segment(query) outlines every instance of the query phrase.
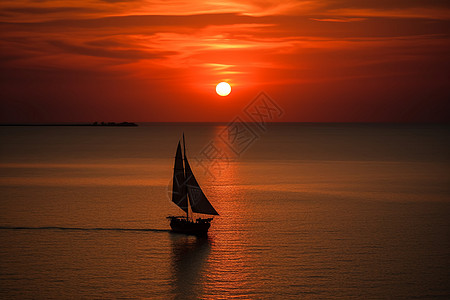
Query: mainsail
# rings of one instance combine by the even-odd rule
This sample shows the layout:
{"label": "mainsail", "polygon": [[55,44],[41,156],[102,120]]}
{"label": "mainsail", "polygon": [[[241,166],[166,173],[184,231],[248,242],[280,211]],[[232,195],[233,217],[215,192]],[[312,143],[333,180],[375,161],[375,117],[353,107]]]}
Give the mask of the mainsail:
{"label": "mainsail", "polygon": [[173,184],[172,197],[172,201],[187,213],[188,211],[188,202],[187,197],[185,177],[183,165],[183,158],[182,156],[180,143],[179,141],[176,153],[174,168]]}
{"label": "mainsail", "polygon": [[[199,185],[193,174],[189,164],[186,155],[185,157],[185,174],[187,191],[189,196],[189,202],[191,206],[193,212],[212,215],[218,215],[217,211],[213,207],[204,194]],[[177,152],[178,154],[178,149]]]}

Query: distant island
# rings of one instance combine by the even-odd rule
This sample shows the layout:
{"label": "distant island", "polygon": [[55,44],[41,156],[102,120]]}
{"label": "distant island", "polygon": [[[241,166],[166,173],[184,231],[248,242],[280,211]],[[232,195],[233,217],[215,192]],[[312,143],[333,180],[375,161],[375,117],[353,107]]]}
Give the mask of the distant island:
{"label": "distant island", "polygon": [[138,126],[138,124],[131,122],[123,122],[119,123],[113,122],[94,122],[92,123],[46,123],[41,124],[37,123],[33,123],[11,124],[0,124],[0,126],[111,126],[130,127],[134,127]]}

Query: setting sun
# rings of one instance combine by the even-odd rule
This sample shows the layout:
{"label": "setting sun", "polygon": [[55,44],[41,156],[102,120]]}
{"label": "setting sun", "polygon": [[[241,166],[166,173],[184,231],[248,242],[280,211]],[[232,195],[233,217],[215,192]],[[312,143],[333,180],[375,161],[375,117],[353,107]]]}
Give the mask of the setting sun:
{"label": "setting sun", "polygon": [[219,82],[221,83],[217,84],[216,89],[217,94],[221,96],[226,96],[230,94],[231,90],[231,86],[226,82]]}

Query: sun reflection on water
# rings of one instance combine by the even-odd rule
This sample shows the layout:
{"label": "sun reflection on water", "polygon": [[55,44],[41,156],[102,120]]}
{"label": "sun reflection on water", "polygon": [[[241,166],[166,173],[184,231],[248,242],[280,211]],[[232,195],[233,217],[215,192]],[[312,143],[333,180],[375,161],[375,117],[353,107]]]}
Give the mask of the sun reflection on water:
{"label": "sun reflection on water", "polygon": [[210,296],[221,295],[225,298],[227,294],[233,295],[233,291],[240,290],[239,294],[246,294],[246,285],[250,275],[248,258],[246,254],[248,250],[247,236],[248,232],[245,227],[245,220],[249,217],[250,213],[248,209],[245,205],[245,196],[239,188],[239,183],[243,181],[240,176],[238,163],[236,157],[231,156],[225,147],[218,134],[224,129],[224,126],[217,126],[215,129],[216,134],[213,142],[225,153],[226,157],[210,164],[216,164],[216,172],[210,178],[209,184],[205,188],[209,197],[220,214],[220,216],[214,219],[209,235],[212,240],[211,252],[207,261],[208,271],[205,279],[205,294]]}

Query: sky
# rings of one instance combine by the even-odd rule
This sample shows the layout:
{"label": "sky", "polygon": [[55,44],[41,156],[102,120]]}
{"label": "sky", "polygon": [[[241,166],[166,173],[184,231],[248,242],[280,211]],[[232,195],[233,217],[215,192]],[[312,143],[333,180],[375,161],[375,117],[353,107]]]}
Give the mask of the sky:
{"label": "sky", "polygon": [[[167,0],[155,1],[133,0],[1,0],[0,5],[0,123],[98,122],[228,122],[241,115],[260,92],[264,92],[284,112],[273,121],[300,122],[441,122],[450,120],[450,2],[426,0],[314,0],[283,1],[271,0],[201,1]],[[232,93],[224,98],[216,94],[215,87],[222,80],[232,85]]]}

